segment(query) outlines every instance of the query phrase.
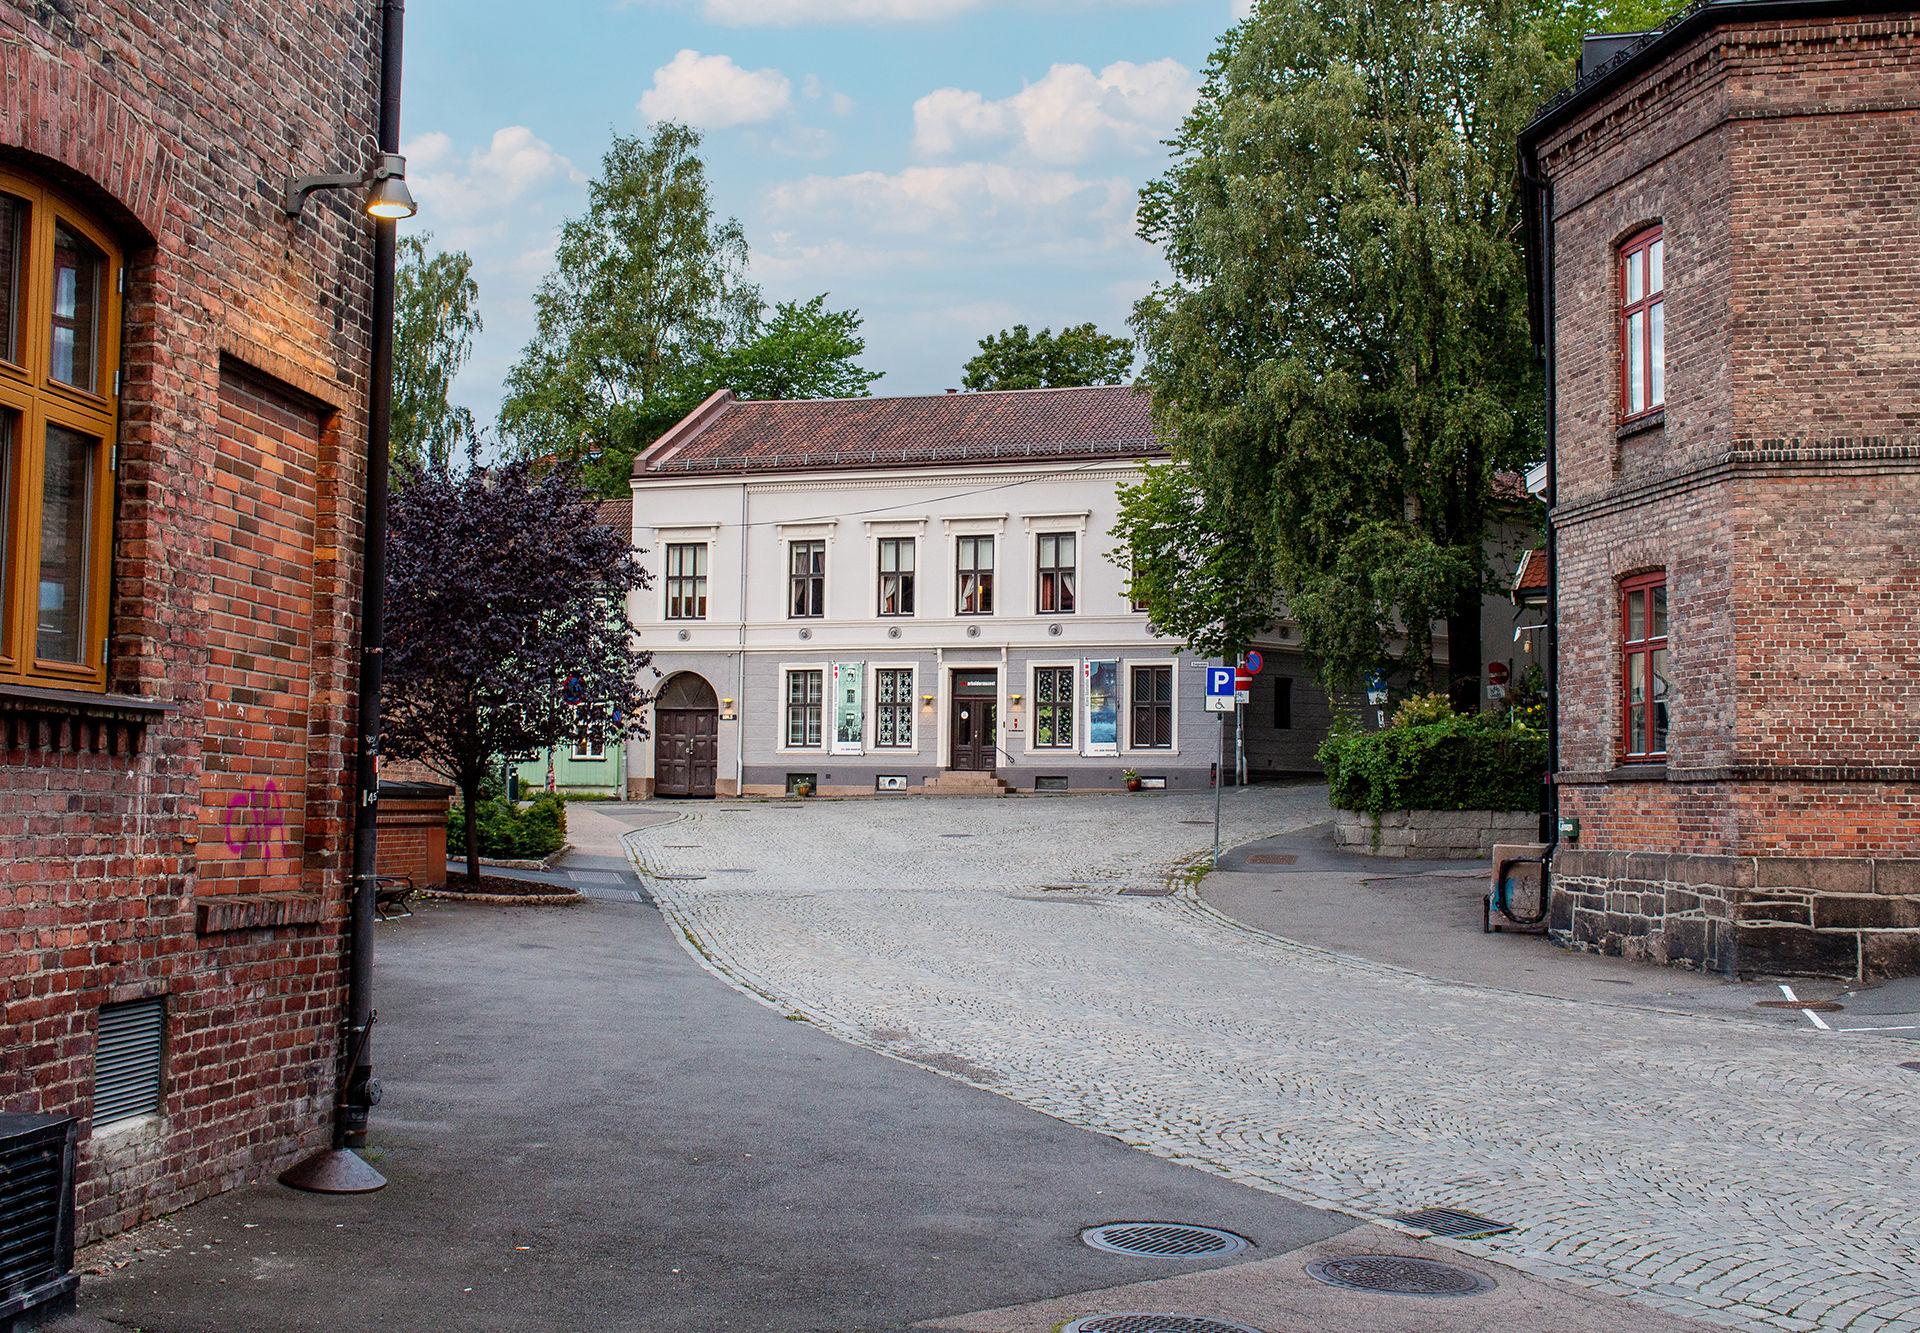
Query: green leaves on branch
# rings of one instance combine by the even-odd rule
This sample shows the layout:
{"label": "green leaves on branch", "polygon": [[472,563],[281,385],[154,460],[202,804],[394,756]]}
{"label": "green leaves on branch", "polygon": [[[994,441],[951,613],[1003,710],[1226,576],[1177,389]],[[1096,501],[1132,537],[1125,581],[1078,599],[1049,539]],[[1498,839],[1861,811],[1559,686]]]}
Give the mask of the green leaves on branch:
{"label": "green leaves on branch", "polygon": [[1155,628],[1202,656],[1215,657],[1243,650],[1274,618],[1274,565],[1258,525],[1246,521],[1246,514],[1224,507],[1198,485],[1194,471],[1176,464],[1148,467],[1138,483],[1122,488],[1120,518],[1112,533],[1121,543],[1113,558],[1131,568],[1130,587],[1132,598],[1145,606]]}
{"label": "green leaves on branch", "polygon": [[479,442],[471,410],[450,403],[451,384],[471,355],[474,336],[483,329],[470,255],[459,251],[428,254],[431,232],[400,238],[396,274],[391,454],[397,477],[409,467],[444,471],[458,454],[470,452]]}
{"label": "green leaves on branch", "polygon": [[1064,328],[1057,336],[1047,327],[1035,336],[1024,323],[979,341],[980,352],[965,364],[963,383],[969,391],[1012,390],[1124,383],[1132,367],[1135,349],[1130,339],[1101,334],[1092,322]]}
{"label": "green leaves on branch", "polygon": [[875,375],[853,364],[864,348],[857,311],[827,311],[824,297],[777,306],[770,321],[759,288],[747,280],[748,245],[738,220],[715,218],[697,130],[668,122],[650,136],[615,137],[590,188],[588,211],[564,224],[552,271],[536,295],[537,333],[507,377],[500,430],[522,457],[584,460],[587,480],[602,494],[625,495],[632,458],[718,387],[756,397],[863,395]]}
{"label": "green leaves on branch", "polygon": [[1338,727],[1317,753],[1329,779],[1329,799],[1334,808],[1378,814],[1391,810],[1464,810],[1537,811],[1545,808],[1546,734],[1526,727],[1509,726],[1486,714],[1445,716],[1439,720],[1362,733],[1349,723]]}

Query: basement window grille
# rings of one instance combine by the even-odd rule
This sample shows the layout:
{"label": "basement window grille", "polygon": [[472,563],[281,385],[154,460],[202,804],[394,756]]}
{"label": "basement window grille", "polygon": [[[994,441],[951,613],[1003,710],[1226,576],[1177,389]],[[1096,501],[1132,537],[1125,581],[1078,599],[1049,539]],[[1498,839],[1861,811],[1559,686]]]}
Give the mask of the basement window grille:
{"label": "basement window grille", "polygon": [[105,1006],[100,1010],[95,1066],[95,1084],[92,1124],[96,1130],[109,1124],[160,1111],[161,1104],[165,1008],[163,998],[156,997]]}

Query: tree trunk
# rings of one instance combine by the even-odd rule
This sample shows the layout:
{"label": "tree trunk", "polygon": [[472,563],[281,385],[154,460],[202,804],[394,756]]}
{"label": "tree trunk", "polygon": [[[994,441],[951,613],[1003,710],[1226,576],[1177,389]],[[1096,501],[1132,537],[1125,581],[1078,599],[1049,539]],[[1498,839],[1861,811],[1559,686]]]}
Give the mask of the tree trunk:
{"label": "tree trunk", "polygon": [[1460,593],[1446,620],[1449,642],[1449,699],[1456,712],[1476,713],[1480,706],[1482,667],[1481,617],[1482,613],[1482,594],[1476,586]]}
{"label": "tree trunk", "polygon": [[479,852],[477,825],[477,804],[479,797],[479,778],[477,774],[467,775],[462,784],[464,816],[464,840],[467,869],[466,874],[470,883],[477,885],[480,875]]}

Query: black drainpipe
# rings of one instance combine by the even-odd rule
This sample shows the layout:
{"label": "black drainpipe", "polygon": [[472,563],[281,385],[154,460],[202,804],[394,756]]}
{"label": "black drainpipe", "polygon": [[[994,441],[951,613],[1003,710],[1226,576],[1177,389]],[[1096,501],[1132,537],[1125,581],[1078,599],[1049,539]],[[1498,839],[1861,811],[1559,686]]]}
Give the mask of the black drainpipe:
{"label": "black drainpipe", "polygon": [[[359,1193],[381,1188],[387,1181],[350,1150],[365,1146],[370,1110],[378,1095],[371,1077],[370,1031],[376,1017],[372,1005],[380,732],[396,257],[396,221],[373,218],[375,236],[363,558],[360,617],[361,642],[347,992],[346,1048],[335,1103],[332,1149],[312,1156],[280,1176],[283,1183],[295,1188],[327,1193]],[[382,46],[378,147],[382,153],[398,153],[404,0],[381,0]]]}
{"label": "black drainpipe", "polygon": [[[1559,770],[1557,529],[1555,519],[1557,501],[1556,368],[1553,195],[1551,182],[1540,176],[1532,150],[1523,148],[1521,170],[1524,185],[1534,193],[1541,288],[1541,338],[1545,383],[1545,422],[1547,477],[1546,501],[1547,619],[1546,628],[1547,726],[1548,748],[1546,778],[1548,809],[1544,851],[1536,857],[1504,859],[1496,868],[1496,891],[1488,897],[1484,928],[1489,930],[1494,909],[1516,924],[1534,926],[1548,919],[1551,899],[1551,866],[1561,837]],[[1507,890],[1509,868],[1520,864],[1538,864],[1541,884],[1537,914],[1514,913]]]}

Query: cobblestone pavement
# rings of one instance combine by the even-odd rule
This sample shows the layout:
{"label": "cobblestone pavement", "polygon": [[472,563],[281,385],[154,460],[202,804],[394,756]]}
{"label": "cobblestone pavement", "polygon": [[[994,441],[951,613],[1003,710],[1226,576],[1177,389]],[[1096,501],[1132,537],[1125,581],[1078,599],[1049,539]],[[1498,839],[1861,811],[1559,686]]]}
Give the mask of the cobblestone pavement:
{"label": "cobblestone pavement", "polygon": [[[1454,1206],[1516,1225],[1518,1231],[1459,1249],[1732,1327],[1881,1333],[1920,1329],[1920,1075],[1897,1068],[1903,1049],[1880,1039],[1533,996],[1435,980],[1265,936],[1211,911],[1185,886],[1170,897],[1138,897],[1211,842],[1211,797],[1167,796],[688,805],[684,821],[627,834],[627,843],[663,910],[707,966],[738,986],[848,1039],[976,1083],[1064,1120],[1259,1188],[1373,1218],[1424,1206]],[[1322,789],[1255,789],[1227,794],[1229,844],[1324,820]]]}

